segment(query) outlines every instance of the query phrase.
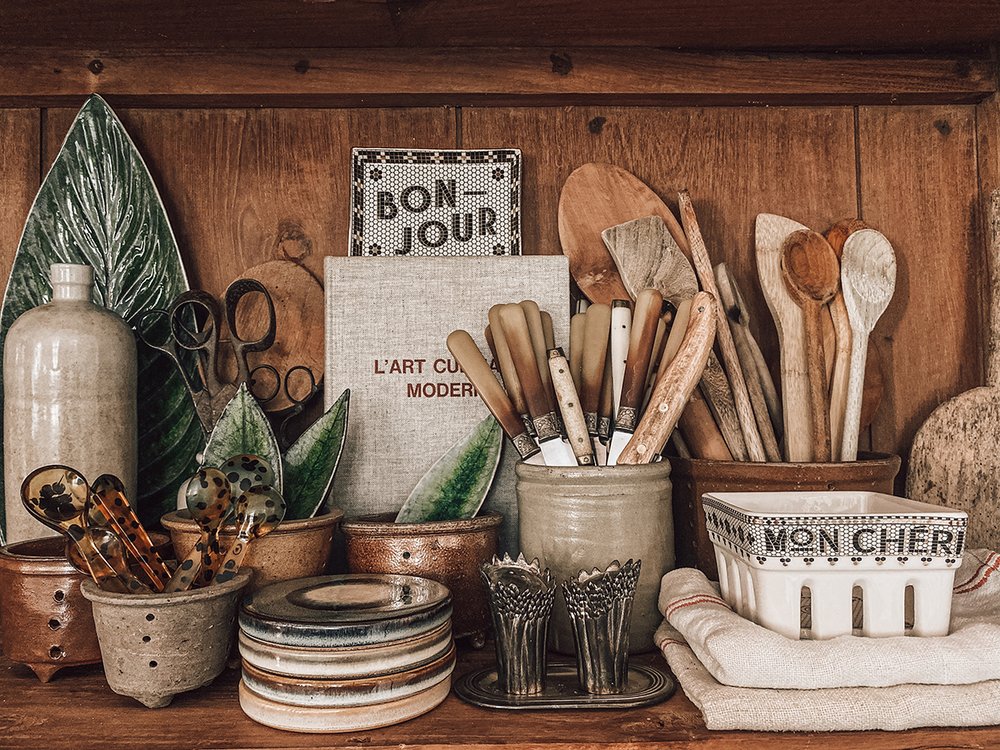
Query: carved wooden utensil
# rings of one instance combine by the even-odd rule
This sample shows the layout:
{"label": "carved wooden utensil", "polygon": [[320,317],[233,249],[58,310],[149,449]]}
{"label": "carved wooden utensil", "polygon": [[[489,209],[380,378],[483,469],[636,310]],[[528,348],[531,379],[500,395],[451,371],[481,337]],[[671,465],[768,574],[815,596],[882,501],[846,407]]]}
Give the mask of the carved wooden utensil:
{"label": "carved wooden utensil", "polygon": [[697,385],[714,341],[717,318],[714,299],[707,292],[699,292],[693,300],[691,315],[685,336],[677,355],[655,387],[649,405],[634,433],[618,460],[619,464],[651,463],[660,454],[674,429],[688,399]]}
{"label": "carved wooden utensil", "polygon": [[781,264],[784,279],[793,297],[803,312],[805,324],[805,338],[814,460],[824,463],[831,460],[831,445],[828,402],[828,386],[822,327],[823,309],[836,295],[840,285],[840,263],[833,249],[822,235],[811,230],[799,230],[788,236],[783,244]]}
{"label": "carved wooden utensil", "polygon": [[755,462],[780,461],[781,457],[766,408],[761,414],[755,414],[750,399],[737,352],[728,325],[726,313],[718,299],[718,293],[707,248],[703,239],[690,196],[685,189],[678,193],[678,202],[683,227],[687,236],[694,267],[703,289],[711,294],[718,318],[717,337],[734,397],[738,417],[750,460]]}
{"label": "carved wooden utensil", "polygon": [[811,417],[808,402],[809,385],[804,340],[804,321],[802,311],[789,292],[782,276],[781,265],[782,246],[786,237],[793,232],[808,229],[804,225],[784,217],[770,214],[759,214],[756,219],[755,236],[757,268],[762,291],[773,318],[779,341],[782,402],[782,408],[785,428],[783,432],[787,460],[793,462],[808,462],[812,460]]}
{"label": "carved wooden utensil", "polygon": [[601,237],[615,261],[628,292],[634,300],[643,289],[651,288],[656,289],[675,306],[682,300],[692,298],[698,290],[697,282],[688,260],[669,231],[661,216],[645,216],[604,230]]}
{"label": "carved wooden utensil", "polygon": [[891,245],[881,232],[871,229],[863,229],[850,235],[844,245],[841,261],[841,281],[852,330],[852,352],[841,454],[841,461],[856,461],[868,340],[870,333],[890,302],[895,289],[896,267],[895,256]]}
{"label": "carved wooden utensil", "polygon": [[563,252],[569,259],[571,274],[583,293],[593,302],[609,304],[615,299],[626,299],[630,296],[617,267],[601,236],[605,229],[642,217],[660,216],[681,248],[686,248],[683,233],[676,219],[660,198],[635,176],[623,169],[606,163],[588,163],[579,167],[567,178],[560,195],[558,214],[559,234]]}
{"label": "carved wooden utensil", "polygon": [[916,433],[910,457],[906,488],[907,496],[913,499],[966,511],[969,515],[967,546],[995,548],[1000,530],[1000,387],[1000,189],[992,194],[988,212],[990,239],[987,262],[990,282],[989,337],[986,352],[986,384],[956,396],[937,407]]}

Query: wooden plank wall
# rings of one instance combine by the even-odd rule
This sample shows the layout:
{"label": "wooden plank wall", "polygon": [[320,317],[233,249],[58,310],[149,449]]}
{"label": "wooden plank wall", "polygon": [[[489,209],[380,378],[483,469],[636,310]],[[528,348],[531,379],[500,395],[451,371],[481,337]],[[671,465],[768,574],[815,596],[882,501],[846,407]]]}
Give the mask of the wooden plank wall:
{"label": "wooden plank wall", "polygon": [[[559,253],[555,211],[562,181],[578,164],[595,159],[614,162],[636,173],[670,203],[682,185],[692,191],[714,259],[728,261],[749,291],[753,326],[772,360],[776,353],[775,335],[755,277],[752,249],[753,220],[758,212],[781,213],[822,231],[838,218],[857,214],[884,232],[895,246],[899,260],[898,294],[874,337],[886,367],[886,395],[870,434],[871,447],[905,454],[915,430],[939,401],[983,382],[985,273],[980,187],[1000,185],[1000,107],[993,98],[977,105],[740,107],[632,106],[345,108],[286,108],[166,109],[115,107],[155,175],[195,283],[217,293],[244,268],[271,258],[292,258],[319,276],[324,255],[346,253],[349,202],[348,167],[351,146],[473,147],[517,146],[525,153],[524,228],[526,253]],[[0,109],[0,273],[6,276],[29,203],[74,114],[75,108]]]}

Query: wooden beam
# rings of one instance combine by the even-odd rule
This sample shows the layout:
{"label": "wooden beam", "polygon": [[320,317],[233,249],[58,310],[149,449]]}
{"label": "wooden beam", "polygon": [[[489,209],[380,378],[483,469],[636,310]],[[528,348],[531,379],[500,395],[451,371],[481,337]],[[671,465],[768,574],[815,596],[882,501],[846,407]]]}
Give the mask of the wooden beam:
{"label": "wooden beam", "polygon": [[1000,38],[1000,20],[996,0],[840,0],[836,3],[793,0],[629,0],[586,2],[571,0],[341,0],[321,2],[311,0],[109,0],[5,0],[0,6],[0,49],[34,46],[73,48],[240,49],[379,46],[386,47],[493,46],[639,46],[692,49],[835,49],[906,50],[983,45]]}
{"label": "wooden beam", "polygon": [[134,51],[122,53],[36,49],[0,51],[0,106],[45,106],[77,104],[82,96],[95,92],[109,95],[118,106],[380,106],[573,104],[698,105],[974,103],[996,90],[995,64],[987,57],[973,57],[682,53],[645,48],[577,48],[554,50],[537,48],[393,49],[350,49],[189,52]]}

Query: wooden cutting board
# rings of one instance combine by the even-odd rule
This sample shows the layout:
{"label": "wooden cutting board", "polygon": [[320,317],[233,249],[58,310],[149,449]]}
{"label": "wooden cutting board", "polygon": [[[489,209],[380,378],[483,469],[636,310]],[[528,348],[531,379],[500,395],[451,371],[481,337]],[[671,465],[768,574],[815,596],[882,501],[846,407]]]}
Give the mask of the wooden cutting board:
{"label": "wooden cutting board", "polygon": [[907,495],[913,499],[969,512],[967,544],[971,547],[988,547],[995,550],[1000,529],[1000,190],[993,193],[989,208],[990,239],[988,258],[991,291],[986,369],[987,385],[966,392],[940,405],[917,431],[912,448],[907,479]]}
{"label": "wooden cutting board", "polygon": [[[300,364],[310,369],[317,383],[321,386],[324,369],[324,296],[322,284],[306,269],[291,260],[272,260],[252,267],[241,273],[239,277],[259,280],[269,292],[275,307],[276,323],[276,339],[271,348],[264,352],[248,354],[250,368],[265,363],[274,367],[283,379],[290,368]],[[247,298],[237,311],[237,324],[244,339],[258,336],[266,320],[266,308],[263,300]],[[275,398],[262,405],[267,412],[279,411],[292,405],[283,390]],[[292,382],[294,395],[299,398],[305,395],[305,378],[295,377]],[[227,362],[231,376],[235,374],[235,362]]]}
{"label": "wooden cutting board", "polygon": [[682,252],[689,256],[686,239],[677,219],[656,193],[628,171],[607,163],[586,163],[572,172],[564,184],[560,196],[558,215],[559,236],[563,252],[569,260],[571,274],[583,293],[594,303],[610,304],[614,299],[630,299],[614,261],[602,238],[603,230],[643,217],[660,216]]}

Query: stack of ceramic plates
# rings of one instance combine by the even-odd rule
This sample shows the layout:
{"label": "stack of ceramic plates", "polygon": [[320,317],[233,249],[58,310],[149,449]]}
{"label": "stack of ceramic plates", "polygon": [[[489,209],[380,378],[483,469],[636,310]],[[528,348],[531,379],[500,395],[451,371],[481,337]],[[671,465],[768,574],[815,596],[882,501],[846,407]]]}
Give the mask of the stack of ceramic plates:
{"label": "stack of ceramic plates", "polygon": [[279,729],[303,732],[333,732],[369,729],[405,721],[433,709],[448,695],[456,657],[451,624],[452,607],[449,589],[436,582],[411,576],[360,574],[299,579],[272,584],[255,592],[241,608],[239,637],[243,668],[239,692],[242,710],[256,722]]}

